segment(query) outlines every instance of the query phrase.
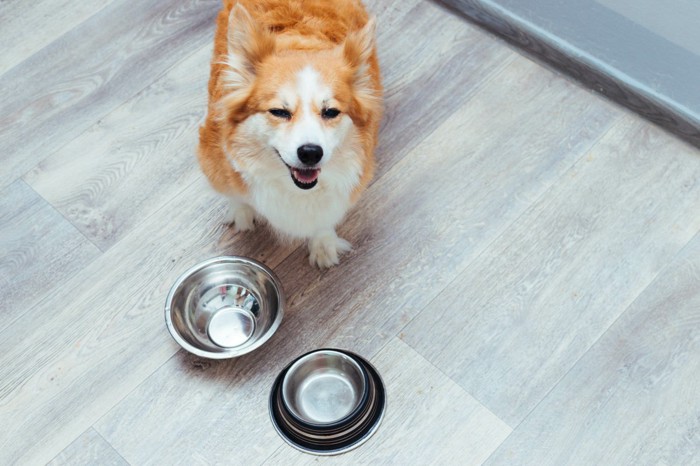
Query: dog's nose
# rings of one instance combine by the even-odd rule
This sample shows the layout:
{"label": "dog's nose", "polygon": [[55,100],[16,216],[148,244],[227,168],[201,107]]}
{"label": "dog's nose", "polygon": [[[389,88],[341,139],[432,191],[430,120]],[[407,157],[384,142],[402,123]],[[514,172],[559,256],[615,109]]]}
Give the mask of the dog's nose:
{"label": "dog's nose", "polygon": [[323,150],[321,146],[313,144],[306,144],[299,147],[297,151],[298,157],[301,162],[306,165],[315,165],[322,159],[323,155]]}

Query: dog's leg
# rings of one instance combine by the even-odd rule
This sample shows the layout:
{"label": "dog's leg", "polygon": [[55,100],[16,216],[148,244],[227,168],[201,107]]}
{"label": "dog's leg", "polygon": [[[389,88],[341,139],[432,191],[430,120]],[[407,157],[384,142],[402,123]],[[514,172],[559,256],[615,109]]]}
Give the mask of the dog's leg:
{"label": "dog's leg", "polygon": [[334,230],[329,230],[313,237],[309,241],[309,260],[311,264],[323,268],[327,268],[338,264],[340,255],[351,250],[351,245],[345,240],[337,236]]}
{"label": "dog's leg", "polygon": [[252,230],[254,226],[255,211],[251,206],[237,198],[233,197],[228,197],[229,203],[229,209],[226,218],[226,222],[234,226],[236,231],[245,231]]}

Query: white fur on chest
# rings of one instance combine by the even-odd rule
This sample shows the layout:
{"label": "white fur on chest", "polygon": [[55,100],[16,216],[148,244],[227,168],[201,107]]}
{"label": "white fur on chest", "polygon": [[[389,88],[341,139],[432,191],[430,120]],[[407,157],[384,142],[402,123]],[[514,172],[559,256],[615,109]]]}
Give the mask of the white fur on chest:
{"label": "white fur on chest", "polygon": [[318,186],[311,190],[305,191],[295,187],[290,179],[277,179],[273,180],[259,180],[251,182],[248,203],[276,229],[289,236],[300,238],[309,238],[333,229],[343,218],[350,206],[350,192],[344,192],[324,186]]}

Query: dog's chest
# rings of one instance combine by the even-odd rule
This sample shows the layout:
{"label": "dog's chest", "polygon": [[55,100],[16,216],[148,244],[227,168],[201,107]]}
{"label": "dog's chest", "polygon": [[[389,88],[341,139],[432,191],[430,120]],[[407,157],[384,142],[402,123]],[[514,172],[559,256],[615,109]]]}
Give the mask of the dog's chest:
{"label": "dog's chest", "polygon": [[264,216],[274,228],[287,235],[295,237],[308,238],[333,228],[342,220],[350,205],[350,195],[319,186],[311,190],[305,191],[293,186],[287,186],[281,182],[254,184],[251,188],[249,201],[257,212]]}

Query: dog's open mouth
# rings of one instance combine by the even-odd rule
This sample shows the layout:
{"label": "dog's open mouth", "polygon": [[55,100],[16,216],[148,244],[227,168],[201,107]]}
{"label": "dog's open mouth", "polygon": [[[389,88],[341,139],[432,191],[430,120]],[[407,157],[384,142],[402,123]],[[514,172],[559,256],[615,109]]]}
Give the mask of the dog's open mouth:
{"label": "dog's open mouth", "polygon": [[292,179],[296,186],[302,189],[310,189],[314,187],[318,183],[318,179],[320,174],[321,169],[302,169],[290,167],[289,166],[290,170]]}
{"label": "dog's open mouth", "polygon": [[289,168],[291,177],[296,186],[302,189],[307,190],[316,186],[321,170],[320,168],[310,168],[306,169],[293,167],[287,164],[277,149],[274,149],[282,162]]}

